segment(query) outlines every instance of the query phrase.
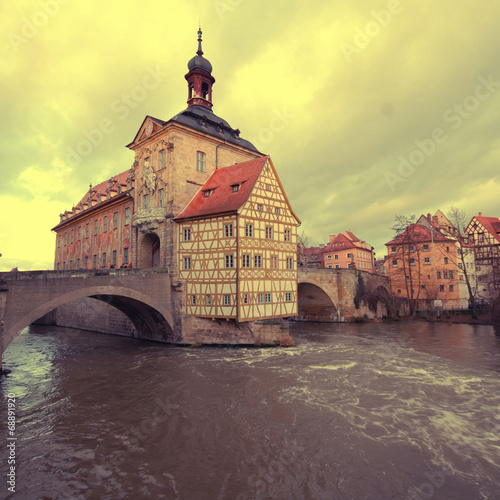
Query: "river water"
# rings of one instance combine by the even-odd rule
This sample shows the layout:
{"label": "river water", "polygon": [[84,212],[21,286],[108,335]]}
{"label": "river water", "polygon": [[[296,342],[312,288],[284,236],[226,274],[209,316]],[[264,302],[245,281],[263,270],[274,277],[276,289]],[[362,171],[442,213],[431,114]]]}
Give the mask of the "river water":
{"label": "river water", "polygon": [[0,384],[5,401],[10,393],[16,396],[15,494],[9,492],[6,478],[8,453],[6,403],[2,410],[2,434],[0,438],[0,498],[29,499],[169,499],[197,500],[298,499],[500,499],[500,332],[489,326],[456,325],[423,323],[353,324],[309,324],[291,325],[297,348],[183,348],[70,329],[32,326],[14,340],[4,355],[4,367],[13,370]]}

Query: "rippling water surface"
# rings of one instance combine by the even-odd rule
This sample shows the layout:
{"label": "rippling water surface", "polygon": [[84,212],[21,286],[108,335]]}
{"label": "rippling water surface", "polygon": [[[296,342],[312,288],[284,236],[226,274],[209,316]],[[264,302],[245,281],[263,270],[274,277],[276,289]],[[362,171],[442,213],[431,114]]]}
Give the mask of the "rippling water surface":
{"label": "rippling water surface", "polygon": [[[13,371],[0,384],[4,398],[15,392],[17,409],[17,477],[15,499],[184,499],[188,500],[305,499],[500,499],[500,333],[489,326],[392,323],[386,324],[338,325],[298,324],[291,327],[298,347],[287,349],[227,348],[180,348],[93,333],[49,327],[30,327],[10,345],[4,356],[4,367]],[[0,471],[3,479],[7,472],[6,431],[0,437]],[[6,480],[1,479],[0,498],[8,498]]]}

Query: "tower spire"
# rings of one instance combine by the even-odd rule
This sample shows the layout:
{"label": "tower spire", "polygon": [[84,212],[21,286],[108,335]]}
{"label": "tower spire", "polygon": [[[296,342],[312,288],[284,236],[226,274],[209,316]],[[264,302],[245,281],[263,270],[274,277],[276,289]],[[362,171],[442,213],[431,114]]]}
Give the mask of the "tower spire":
{"label": "tower spire", "polygon": [[202,34],[201,25],[199,26],[198,35],[198,46],[197,55],[201,56],[203,55],[202,46]]}
{"label": "tower spire", "polygon": [[202,32],[200,24],[198,32],[198,49],[195,56],[188,62],[188,66],[189,72],[184,76],[188,82],[188,107],[193,106],[201,106],[212,110],[212,86],[216,79],[211,75],[212,69],[211,63],[203,56],[202,43]]}

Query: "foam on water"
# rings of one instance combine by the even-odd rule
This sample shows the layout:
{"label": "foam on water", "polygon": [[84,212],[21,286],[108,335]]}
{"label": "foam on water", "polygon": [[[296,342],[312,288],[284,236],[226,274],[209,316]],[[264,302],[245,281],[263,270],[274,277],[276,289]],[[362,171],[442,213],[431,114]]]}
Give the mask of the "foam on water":
{"label": "foam on water", "polygon": [[[416,329],[423,342],[403,329],[399,340],[396,331],[405,325],[381,325],[379,331],[364,325],[306,326],[296,325],[293,333],[298,347],[283,349],[229,348],[185,349],[78,331],[61,334],[46,328],[19,336],[5,353],[4,364],[14,371],[1,383],[4,394],[19,390],[18,425],[20,440],[19,457],[24,466],[19,473],[20,498],[42,497],[55,498],[191,498],[239,500],[273,498],[427,498],[432,486],[435,498],[496,498],[500,487],[500,382],[487,326],[468,339],[466,330],[460,330],[463,353],[458,357],[448,350],[450,330]],[[435,350],[430,349],[428,338],[438,343]],[[0,450],[5,450],[5,436],[0,437]],[[479,340],[489,354],[481,356]]]}

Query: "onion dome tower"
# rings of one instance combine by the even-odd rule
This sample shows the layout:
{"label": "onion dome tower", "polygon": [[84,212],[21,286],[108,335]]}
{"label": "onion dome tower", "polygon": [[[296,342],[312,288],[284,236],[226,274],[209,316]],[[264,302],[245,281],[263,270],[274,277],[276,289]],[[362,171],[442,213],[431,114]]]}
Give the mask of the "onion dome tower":
{"label": "onion dome tower", "polygon": [[196,55],[188,63],[189,72],[185,76],[188,83],[188,107],[195,106],[201,106],[211,110],[213,105],[212,102],[212,86],[216,79],[211,75],[212,69],[212,65],[207,59],[203,57],[202,44],[202,32],[200,27],[198,31],[198,49]]}

